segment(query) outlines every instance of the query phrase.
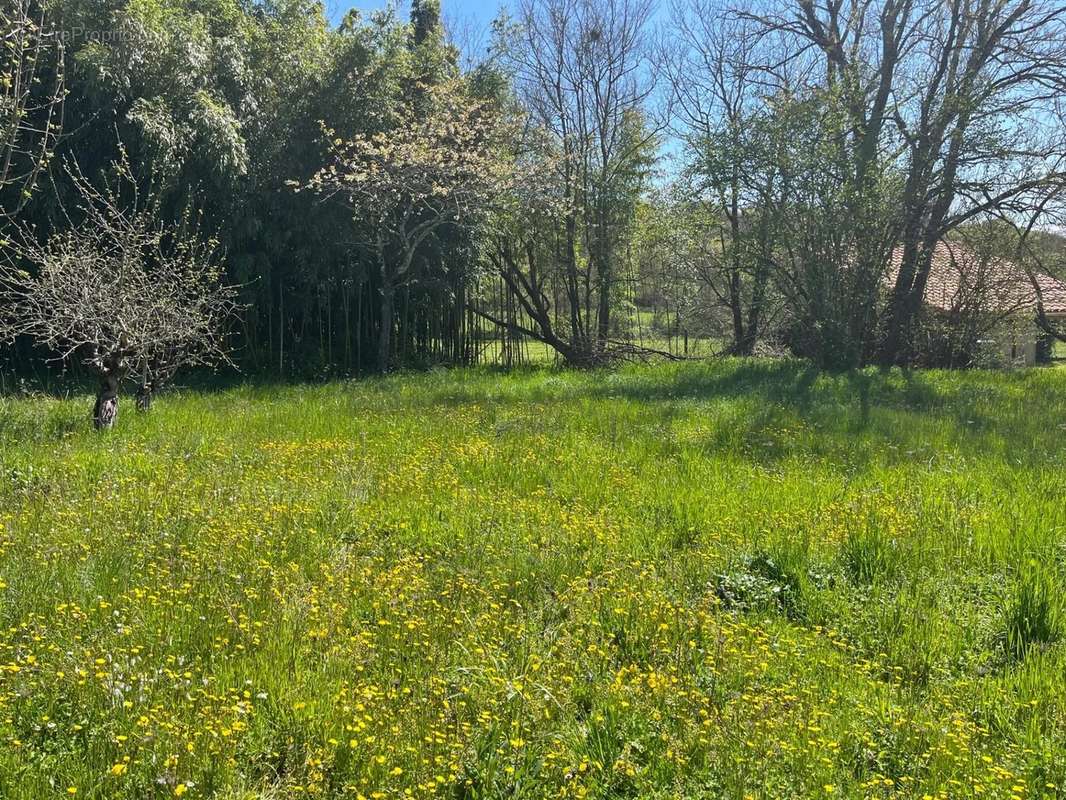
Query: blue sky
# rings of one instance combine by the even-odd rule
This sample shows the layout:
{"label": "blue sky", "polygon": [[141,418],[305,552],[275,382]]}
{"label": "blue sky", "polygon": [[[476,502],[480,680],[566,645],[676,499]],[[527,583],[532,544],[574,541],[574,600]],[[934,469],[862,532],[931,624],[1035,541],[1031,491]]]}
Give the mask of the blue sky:
{"label": "blue sky", "polygon": [[[495,1],[475,0],[442,0],[442,9],[446,16],[452,12],[475,18],[487,25],[495,15],[500,3]],[[371,11],[386,7],[386,0],[326,0],[326,4],[333,18],[339,20],[348,9],[354,7],[366,11]],[[406,14],[409,9],[409,1],[401,0],[398,4],[402,13]]]}
{"label": "blue sky", "polygon": [[[481,39],[487,44],[487,34],[491,22],[497,15],[501,7],[512,7],[510,0],[441,0],[442,12],[446,24],[463,46],[477,47]],[[349,8],[357,8],[366,13],[385,8],[390,0],[324,0],[327,10],[334,21],[339,22]],[[399,15],[403,18],[408,17],[410,5],[409,0],[393,0],[397,7]]]}
{"label": "blue sky", "polygon": [[[464,54],[467,66],[477,63],[489,43],[490,25],[502,9],[514,10],[520,0],[441,0],[442,13],[446,26],[454,42],[459,45]],[[396,6],[399,18],[407,19],[410,12],[410,0],[322,0],[331,19],[338,23],[349,9],[356,8],[366,14],[386,8],[390,3]],[[653,6],[652,22],[663,22],[668,16],[669,2],[661,0]]]}

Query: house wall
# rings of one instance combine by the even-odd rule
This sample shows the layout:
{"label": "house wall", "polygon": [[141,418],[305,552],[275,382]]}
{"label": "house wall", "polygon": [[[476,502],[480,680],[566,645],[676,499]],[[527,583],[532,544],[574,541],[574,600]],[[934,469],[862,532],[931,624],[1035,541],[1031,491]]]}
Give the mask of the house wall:
{"label": "house wall", "polygon": [[1019,338],[1009,342],[1005,342],[1003,346],[1003,356],[1006,363],[1017,365],[1034,366],[1037,362],[1037,339],[1033,338]]}
{"label": "house wall", "polygon": [[[1005,344],[1003,348],[1003,354],[1008,363],[1029,366],[1047,362],[1047,350],[1042,353],[1041,340],[1045,338],[1045,334],[1034,327],[1033,331],[1028,331],[1016,334],[1012,342]],[[1066,329],[1066,315],[1048,315],[1049,322],[1060,328]],[[1054,342],[1051,346],[1053,353],[1054,347]]]}

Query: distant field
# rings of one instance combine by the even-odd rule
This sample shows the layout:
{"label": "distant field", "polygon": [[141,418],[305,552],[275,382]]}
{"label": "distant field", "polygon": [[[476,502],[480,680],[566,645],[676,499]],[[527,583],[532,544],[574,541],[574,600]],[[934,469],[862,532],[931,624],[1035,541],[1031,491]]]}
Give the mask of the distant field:
{"label": "distant field", "polygon": [[[637,345],[665,353],[696,358],[707,358],[721,354],[725,346],[720,340],[706,338],[690,338],[686,346],[683,338],[639,337],[633,334],[628,340]],[[543,343],[527,339],[518,348],[512,351],[512,363],[520,365],[538,365],[559,363],[560,359],[555,350]],[[493,339],[482,342],[481,363],[498,365],[507,363],[504,356],[506,351],[500,340]]]}
{"label": "distant field", "polygon": [[790,362],[729,361],[628,368],[619,373],[459,370],[308,387],[255,386],[161,397],[150,416],[135,416],[127,403],[116,431],[98,436],[88,427],[89,398],[0,401],[0,798],[545,798],[1005,798],[1066,797],[1066,370],[991,373],[889,372],[827,377]]}

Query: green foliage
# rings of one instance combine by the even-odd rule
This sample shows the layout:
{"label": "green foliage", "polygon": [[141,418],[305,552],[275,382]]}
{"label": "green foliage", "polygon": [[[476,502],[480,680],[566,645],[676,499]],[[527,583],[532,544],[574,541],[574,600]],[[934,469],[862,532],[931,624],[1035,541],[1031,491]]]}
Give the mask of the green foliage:
{"label": "green foliage", "polygon": [[851,580],[859,585],[868,585],[878,581],[890,579],[896,575],[899,565],[899,552],[897,543],[884,529],[876,519],[867,520],[866,526],[850,529],[841,549],[841,559],[843,568]]}
{"label": "green foliage", "polygon": [[242,15],[236,2],[188,3],[181,0],[144,0],[126,4],[109,3],[106,16],[97,10],[85,15],[60,11],[65,24],[86,32],[84,40],[72,42],[71,57],[78,68],[74,87],[79,115],[90,112],[92,105],[126,115],[117,120],[140,134],[139,143],[155,168],[176,176],[188,169],[203,178],[216,178],[219,188],[230,188],[235,180],[248,170],[248,142],[240,120],[248,94],[248,66],[245,59]]}
{"label": "green foliage", "polygon": [[725,606],[744,611],[780,610],[790,617],[802,616],[804,598],[804,588],[808,578],[802,571],[803,564],[776,561],[771,555],[765,552],[759,552],[754,555],[742,558],[735,571],[718,576],[715,589]]}
{"label": "green foliage", "polygon": [[[376,300],[382,282],[370,249],[371,225],[339,206],[285,191],[286,180],[306,181],[328,157],[320,122],[346,138],[388,131],[404,118],[404,105],[417,102],[416,85],[459,79],[456,51],[444,38],[438,4],[416,7],[410,26],[388,10],[365,17],[355,14],[333,29],[321,4],[312,0],[272,0],[248,4],[235,0],[57,0],[49,5],[50,22],[63,29],[69,73],[62,158],[76,158],[84,173],[95,181],[117,157],[117,141],[124,141],[141,174],[166,176],[164,209],[174,220],[189,206],[203,210],[207,234],[217,237],[227,252],[232,281],[244,287],[245,318],[234,333],[240,342],[238,358],[247,368],[309,374],[358,371],[373,361],[372,345],[381,326]],[[396,322],[398,361],[462,360],[472,348],[460,329],[470,243],[465,235],[444,232],[418,252],[419,283],[400,299]],[[72,188],[58,169],[53,176],[56,192],[40,193],[23,216],[43,232],[68,225],[61,206],[76,206]]]}
{"label": "green foliage", "polygon": [[[533,0],[494,22],[488,53],[463,52],[445,29],[441,0],[415,0],[405,20],[394,3],[370,14],[352,10],[335,26],[318,0],[17,0],[42,15],[42,37],[4,35],[8,52],[0,69],[7,135],[22,143],[0,174],[0,206],[45,236],[70,225],[77,194],[56,163],[73,158],[98,183],[124,141],[142,176],[166,175],[165,215],[174,222],[186,208],[197,208],[224,247],[246,311],[234,331],[242,366],[251,371],[312,376],[358,373],[376,364],[470,363],[493,351],[509,364],[535,340],[571,364],[588,366],[633,357],[649,332],[688,355],[690,340],[738,355],[789,350],[828,368],[850,368],[877,359],[952,366],[992,363],[981,350],[996,316],[966,308],[958,320],[923,320],[917,280],[889,310],[886,267],[897,239],[930,240],[982,214],[952,210],[950,199],[989,197],[988,216],[1016,220],[1018,208],[1034,209],[1039,172],[1042,148],[1002,149],[1028,126],[1002,111],[1015,102],[1041,123],[1047,116],[1041,76],[1061,73],[1053,23],[1022,2],[1017,20],[998,4],[976,10],[982,24],[945,26],[955,7],[938,7],[927,23],[942,33],[906,45],[873,39],[861,13],[844,24],[857,46],[806,66],[809,80],[798,81],[764,61],[778,61],[758,18],[698,0],[678,5],[665,52],[654,43],[655,3]],[[525,183],[502,203],[485,201],[415,242],[379,244],[380,217],[337,201],[284,191],[288,181],[304,185],[333,158],[330,141],[375,141],[387,164],[391,143],[433,128],[435,90],[447,86],[520,124],[495,149],[518,164]],[[924,99],[895,85],[908,69],[955,62],[936,56],[940,46],[980,55],[992,72],[1011,62],[1012,24],[1036,31],[1033,56],[1044,65],[994,82],[987,98],[944,79]],[[884,92],[875,92],[863,55],[883,46],[902,59]],[[784,26],[788,52],[831,55],[813,28]],[[1061,240],[1041,232],[1040,261],[1051,274],[1061,268]],[[666,157],[680,156],[679,193],[659,192]],[[966,50],[981,26],[997,32],[987,47]],[[434,211],[400,203],[412,228]],[[33,41],[50,43],[40,55],[14,69]],[[902,23],[884,30],[909,39],[924,26]],[[1023,95],[998,104],[989,100],[1016,82]],[[48,118],[62,99],[64,136]],[[666,105],[684,117],[684,132],[669,123]],[[907,129],[942,118],[942,127],[916,134]],[[408,261],[403,280],[382,265]],[[906,95],[891,115],[878,103]],[[923,260],[912,246],[908,263]]]}

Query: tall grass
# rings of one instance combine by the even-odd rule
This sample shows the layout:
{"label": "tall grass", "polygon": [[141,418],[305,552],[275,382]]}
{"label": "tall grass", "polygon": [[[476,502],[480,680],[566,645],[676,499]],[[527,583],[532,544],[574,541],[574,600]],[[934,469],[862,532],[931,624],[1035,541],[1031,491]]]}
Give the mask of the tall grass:
{"label": "tall grass", "polygon": [[1061,598],[1066,581],[1066,371],[818,373],[797,362],[736,361],[629,368],[616,373],[456,370],[311,386],[248,385],[168,394],[147,417],[127,413],[109,435],[89,430],[90,399],[0,399],[0,794],[3,798],[544,797],[1062,797],[1066,783],[1066,665]]}
{"label": "tall grass", "polygon": [[1009,655],[1017,660],[1027,656],[1033,648],[1049,647],[1061,638],[1061,591],[1055,580],[1036,560],[1028,562],[1025,571],[1018,579],[1008,599],[1005,610],[1004,631],[1004,644]]}

